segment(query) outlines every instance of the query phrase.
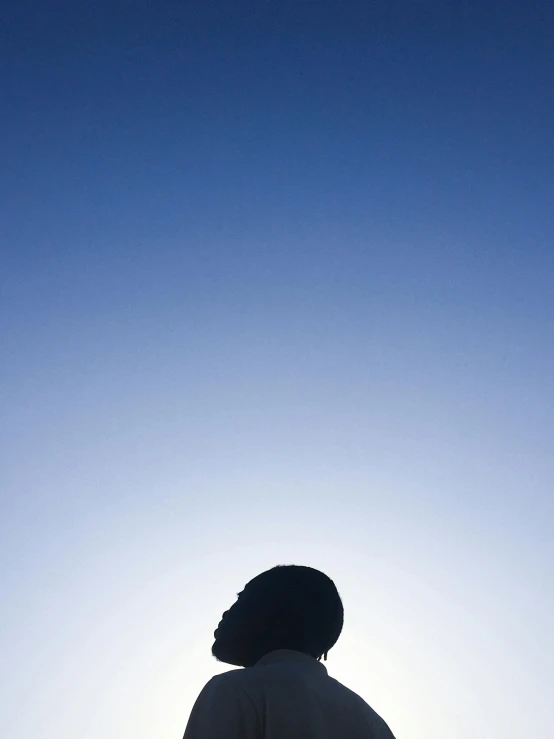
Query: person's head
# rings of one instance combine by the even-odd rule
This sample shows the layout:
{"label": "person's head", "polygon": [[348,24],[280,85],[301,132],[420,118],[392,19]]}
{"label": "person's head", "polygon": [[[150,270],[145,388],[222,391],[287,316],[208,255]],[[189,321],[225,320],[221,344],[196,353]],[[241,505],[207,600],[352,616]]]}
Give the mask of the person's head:
{"label": "person's head", "polygon": [[344,614],[342,602],[335,585],[331,579],[321,572],[310,567],[291,565],[279,565],[257,576],[247,584],[232,607],[224,613],[221,621],[214,635],[215,641],[212,647],[212,655],[220,661],[234,665],[246,667],[254,665],[265,654],[278,649],[290,649],[303,652],[317,659],[326,654],[337,641],[342,630]]}

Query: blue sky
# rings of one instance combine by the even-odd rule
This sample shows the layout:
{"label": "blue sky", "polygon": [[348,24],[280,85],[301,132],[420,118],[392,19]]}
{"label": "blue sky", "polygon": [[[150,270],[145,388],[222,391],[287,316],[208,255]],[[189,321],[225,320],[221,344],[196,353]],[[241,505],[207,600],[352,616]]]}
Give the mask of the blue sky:
{"label": "blue sky", "polygon": [[9,711],[0,717],[0,732],[11,739],[83,737],[168,737],[181,735],[192,703],[207,678],[224,668],[209,657],[211,635],[221,613],[248,579],[274,564],[295,562],[321,568],[335,578],[346,604],[345,632],[328,661],[329,673],[356,690],[382,714],[400,739],[517,738],[551,729],[548,683],[552,681],[552,494],[554,269],[552,8],[546,3],[421,2],[99,3],[15,4],[5,12],[0,117],[2,129],[1,236],[2,442],[0,552],[6,606],[0,616],[0,643],[9,663],[1,685]]}

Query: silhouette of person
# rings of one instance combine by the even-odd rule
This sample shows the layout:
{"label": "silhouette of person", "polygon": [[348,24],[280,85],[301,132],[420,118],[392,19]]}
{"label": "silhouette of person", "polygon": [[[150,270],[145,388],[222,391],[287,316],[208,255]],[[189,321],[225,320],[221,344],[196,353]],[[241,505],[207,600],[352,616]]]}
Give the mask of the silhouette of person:
{"label": "silhouette of person", "polygon": [[387,724],[362,698],[330,676],[321,661],[338,640],[343,626],[343,604],[333,581],[323,573],[310,567],[291,565],[279,565],[257,576],[246,585],[233,606],[225,612],[215,632],[212,653],[216,660],[243,668],[229,671],[214,677],[206,684],[194,704],[183,739],[395,739]]}

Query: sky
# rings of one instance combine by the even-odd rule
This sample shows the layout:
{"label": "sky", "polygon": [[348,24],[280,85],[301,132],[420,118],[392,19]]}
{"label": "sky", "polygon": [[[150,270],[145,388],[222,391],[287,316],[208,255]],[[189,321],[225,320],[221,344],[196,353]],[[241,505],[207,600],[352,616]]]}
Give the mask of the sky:
{"label": "sky", "polygon": [[357,692],[383,716],[398,739],[517,739],[554,732],[551,705],[553,679],[554,369],[554,120],[553,9],[551,3],[430,0],[201,2],[23,2],[3,7],[0,112],[0,318],[1,364],[0,567],[1,735],[13,739],[174,739],[182,736],[194,700],[211,675],[231,668],[210,657],[213,629],[248,579],[277,564],[306,564],[334,578],[345,606],[345,628],[326,665],[330,674]]}

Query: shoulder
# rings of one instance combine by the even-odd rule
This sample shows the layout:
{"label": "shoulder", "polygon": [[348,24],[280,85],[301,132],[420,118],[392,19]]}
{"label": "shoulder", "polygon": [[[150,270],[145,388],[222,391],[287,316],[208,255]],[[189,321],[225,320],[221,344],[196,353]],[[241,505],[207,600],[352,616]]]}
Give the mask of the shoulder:
{"label": "shoulder", "polygon": [[215,675],[209,680],[208,684],[212,683],[215,684],[226,684],[230,685],[235,683],[239,677],[240,673],[244,672],[244,669],[241,668],[237,668]]}
{"label": "shoulder", "polygon": [[335,679],[330,678],[336,690],[341,692],[344,700],[356,714],[366,722],[370,724],[378,739],[395,739],[389,727],[383,718],[358,694]]}
{"label": "shoulder", "polygon": [[211,693],[227,693],[240,690],[241,686],[244,682],[242,674],[245,671],[242,669],[235,669],[215,675],[206,683],[204,690]]}
{"label": "shoulder", "polygon": [[242,668],[235,669],[213,676],[205,686],[202,692],[209,696],[214,700],[223,700],[233,698],[237,703],[252,702],[251,680],[247,670]]}
{"label": "shoulder", "polygon": [[213,712],[224,715],[251,713],[253,708],[255,708],[253,699],[242,678],[243,670],[239,669],[215,675],[205,684],[197,698],[195,705],[196,711]]}
{"label": "shoulder", "polygon": [[[219,739],[224,736],[246,739],[252,739],[257,735],[258,717],[248,696],[241,686],[235,674],[223,673],[213,677],[205,684],[196,701],[191,712],[185,733],[185,739]],[[234,670],[230,673],[240,672]]]}

